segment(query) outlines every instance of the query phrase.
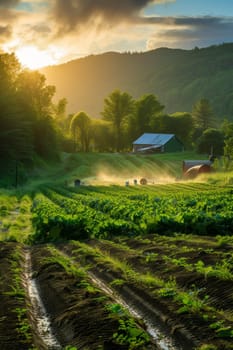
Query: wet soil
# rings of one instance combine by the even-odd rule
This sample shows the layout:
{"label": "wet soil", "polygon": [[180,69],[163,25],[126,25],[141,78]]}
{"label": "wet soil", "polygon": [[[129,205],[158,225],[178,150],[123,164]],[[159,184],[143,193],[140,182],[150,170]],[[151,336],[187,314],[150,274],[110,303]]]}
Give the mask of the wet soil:
{"label": "wet soil", "polygon": [[[106,349],[112,349],[117,348],[112,339],[113,335],[118,330],[118,321],[113,318],[110,318],[108,313],[101,302],[102,293],[97,290],[89,290],[81,287],[82,279],[71,275],[68,275],[62,266],[52,261],[44,264],[41,257],[48,258],[50,254],[46,248],[41,247],[32,249],[32,262],[35,274],[37,275],[36,279],[38,283],[41,297],[46,309],[50,316],[55,335],[63,347],[70,345],[76,346],[79,349],[97,349],[99,345]],[[127,347],[117,345],[119,349],[124,349]]]}
{"label": "wet soil", "polygon": [[[121,296],[125,303],[140,313],[142,319],[147,320],[153,327],[157,327],[161,333],[171,338],[173,345],[170,349],[195,350],[205,344],[214,344],[218,350],[233,350],[232,338],[219,339],[214,330],[209,328],[208,323],[203,319],[202,315],[189,313],[177,313],[177,306],[171,298],[159,298],[155,292],[155,288],[146,287],[135,279],[125,281],[121,271],[93,256],[77,251],[77,247],[73,244],[69,243],[57,246],[57,252],[63,254],[71,262],[71,266],[75,266],[76,270],[68,269],[65,263],[59,263],[54,257],[50,248],[46,245],[34,246],[29,248],[17,243],[0,243],[0,350],[23,350],[36,348],[40,350],[64,349],[68,346],[73,346],[83,350],[124,350],[131,349],[130,344],[119,344],[113,336],[119,332],[119,315],[109,313],[105,305],[115,303],[114,299],[98,288],[92,280],[89,271],[96,278],[110,286],[117,295]],[[173,265],[163,259],[162,255],[169,254],[169,247],[164,245],[160,242],[144,243],[131,239],[123,244],[131,249],[127,250],[106,241],[91,240],[87,242],[88,246],[97,247],[102,251],[127,263],[136,271],[144,274],[148,272],[164,279],[175,278],[178,285],[187,291],[194,285],[200,289],[200,297],[209,296],[208,303],[222,312],[222,317],[231,327],[233,314],[233,286],[231,280],[222,280],[213,276],[205,276],[195,271],[187,271],[184,266]],[[51,329],[60,346],[54,347],[45,344],[37,329],[37,318],[30,302],[25,283],[25,251],[30,252],[31,262],[31,274],[36,284],[39,294],[50,320]],[[209,246],[207,241],[203,250],[193,249],[184,253],[189,262],[201,260],[206,263],[214,264],[221,258],[229,257],[231,253],[228,246],[212,251],[213,245],[212,240]],[[145,344],[134,348],[143,350],[162,349],[152,339]],[[21,288],[18,293],[15,286],[15,280],[19,284],[16,275],[22,275]],[[147,253],[156,253],[156,258],[146,262]],[[178,248],[176,252],[172,251],[171,256],[178,258],[181,254]],[[26,333],[21,326],[24,321],[30,326]],[[139,319],[138,324],[142,329],[146,329],[145,324]],[[26,310],[19,319],[19,309]],[[113,283],[118,280],[124,280],[123,284]],[[187,245],[187,242],[181,242],[180,247]]]}
{"label": "wet soil", "polygon": [[21,313],[21,320],[18,319],[20,310],[24,310],[27,306],[26,300],[23,295],[23,294],[16,290],[16,269],[15,264],[19,270],[23,264],[23,255],[17,259],[13,257],[17,249],[23,250],[21,245],[14,243],[1,243],[0,248],[0,350],[28,350],[32,344],[31,339],[27,339],[24,332],[20,332],[19,330],[21,326],[19,321],[23,322],[26,318]]}
{"label": "wet soil", "polygon": [[[225,279],[224,276],[217,277],[191,270],[184,266],[176,265],[171,262],[165,260],[164,257],[168,257],[176,259],[184,258],[190,266],[200,261],[207,266],[213,266],[219,263],[224,259],[229,259],[229,266],[233,270],[233,259],[231,247],[227,246],[208,251],[212,246],[213,239],[210,238],[209,247],[206,242],[205,248],[198,250],[192,250],[188,252],[179,252],[179,246],[172,250],[161,245],[141,244],[137,241],[133,240],[127,240],[128,245],[131,249],[130,251],[112,246],[107,242],[94,240],[89,243],[96,246],[114,256],[128,263],[141,273],[145,273],[150,272],[160,278],[167,280],[174,278],[179,287],[183,289],[198,289],[201,296],[209,295],[208,303],[219,310],[223,310],[229,314],[233,314],[233,283],[232,279]],[[151,254],[156,254],[156,257],[150,261],[146,258]],[[193,247],[191,243],[189,248]],[[187,241],[185,246],[187,247]]]}
{"label": "wet soil", "polygon": [[[94,286],[84,273],[77,273],[71,270],[67,271],[66,266],[56,260],[47,246],[36,246],[29,249],[14,243],[1,243],[0,256],[1,279],[0,288],[1,295],[0,304],[0,350],[20,350],[33,349],[46,350],[64,349],[68,346],[72,346],[80,350],[125,350],[130,349],[130,343],[126,341],[120,342],[113,334],[121,334],[119,320],[127,321],[130,317],[126,313],[120,316],[109,312],[105,305],[113,305],[115,301]],[[28,298],[27,287],[29,282],[25,280],[25,251],[30,252],[31,258],[31,274],[36,283],[40,297],[48,314],[53,335],[57,341],[56,345],[47,345],[37,328],[37,317]],[[13,255],[17,249],[20,253],[20,258],[17,265],[22,267],[20,284],[24,292],[19,298],[11,293],[15,277],[12,271]],[[26,308],[25,319],[29,323],[28,339],[19,328],[19,321],[15,310],[19,308]],[[158,348],[149,337],[142,345],[138,344],[134,349],[155,350]],[[143,332],[143,322],[139,321],[137,328]]]}
{"label": "wet soil", "polygon": [[[198,296],[201,298],[208,296],[208,305],[214,308],[227,325],[232,328],[233,326],[232,320],[233,312],[233,286],[232,279],[226,280],[212,276],[206,276],[200,273],[193,271],[187,271],[183,266],[175,266],[166,262],[161,258],[161,254],[169,254],[169,247],[163,249],[160,245],[158,255],[154,261],[145,263],[143,252],[149,250],[151,243],[144,245],[138,250],[139,245],[137,241],[135,250],[134,241],[126,240],[128,246],[131,250],[124,249],[110,244],[106,241],[101,241],[93,240],[88,242],[91,246],[97,247],[102,251],[127,263],[136,271],[145,274],[148,272],[158,277],[168,280],[174,278],[179,287],[191,293],[198,289]],[[166,323],[171,325],[170,331],[176,334],[176,338],[179,338],[184,349],[189,349],[194,348],[199,344],[208,343],[217,345],[217,349],[233,349],[231,338],[219,340],[214,331],[209,326],[210,322],[206,322],[202,314],[190,314],[186,313],[182,314],[177,313],[179,306],[174,304],[174,300],[168,297],[158,299],[153,292],[154,288],[147,288],[147,293],[145,293],[145,287],[137,292],[144,300],[152,299],[152,303],[162,315],[166,315]],[[220,256],[225,257],[229,252],[229,247],[222,247],[220,251],[216,253],[211,251],[202,253],[201,251],[197,252],[194,250],[186,253],[191,261],[195,261],[198,256],[204,257],[203,261],[208,262],[217,263]],[[206,241],[205,249],[212,247],[212,240],[210,240],[210,247]],[[194,344],[188,343],[185,344],[185,338]],[[120,278],[119,274],[117,276],[111,278]],[[185,329],[187,337],[183,334]],[[133,283],[130,288],[135,288]],[[154,252],[157,247],[153,247]],[[106,273],[103,272],[105,278]],[[182,328],[183,332],[179,332]]]}

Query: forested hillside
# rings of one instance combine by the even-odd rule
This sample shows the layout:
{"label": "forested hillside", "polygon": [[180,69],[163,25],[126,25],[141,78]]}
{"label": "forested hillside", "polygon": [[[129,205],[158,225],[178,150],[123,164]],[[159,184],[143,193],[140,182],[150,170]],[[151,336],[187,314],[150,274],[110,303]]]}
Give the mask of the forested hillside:
{"label": "forested hillside", "polygon": [[66,97],[69,103],[68,108],[71,113],[83,110],[96,118],[103,109],[103,99],[116,88],[128,92],[135,98],[147,93],[154,93],[166,108],[166,112],[171,113],[179,111],[191,111],[194,104],[198,99],[205,98],[209,100],[218,119],[233,119],[233,44],[223,44],[200,49],[186,50],[162,48],[142,53],[117,53],[111,52],[100,55],[93,55],[72,61],[64,64],[43,69],[42,73],[46,75],[48,83],[56,86],[58,98]]}

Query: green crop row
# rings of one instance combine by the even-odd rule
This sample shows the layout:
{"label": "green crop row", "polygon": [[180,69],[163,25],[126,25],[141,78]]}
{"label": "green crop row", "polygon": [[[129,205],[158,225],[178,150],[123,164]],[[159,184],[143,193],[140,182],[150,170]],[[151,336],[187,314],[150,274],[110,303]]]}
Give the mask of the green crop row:
{"label": "green crop row", "polygon": [[203,235],[232,235],[233,213],[232,190],[222,189],[218,191],[206,191],[187,193],[180,192],[159,196],[153,191],[146,193],[144,188],[131,191],[126,196],[126,189],[118,187],[118,192],[113,195],[115,189],[111,187],[102,191],[96,188],[86,187],[80,193],[63,189],[56,191],[47,189],[44,194],[36,194],[33,204],[33,222],[35,229],[34,241],[54,241],[58,239],[77,239],[93,237],[109,238],[121,235],[132,236],[154,233],[172,235],[176,232],[179,233]]}
{"label": "green crop row", "polygon": [[50,196],[53,200],[42,194],[38,194],[35,198],[33,208],[33,223],[35,230],[35,234],[30,237],[30,241],[35,242],[51,242],[59,240],[72,239],[83,239],[91,237],[103,237],[111,235],[127,234],[133,230],[135,234],[137,227],[133,224],[121,219],[117,220],[113,219],[106,215],[102,214],[95,210],[83,205],[79,202],[66,197],[62,197],[59,195],[54,193],[50,193]]}
{"label": "green crop row", "polygon": [[73,194],[69,193],[73,199],[80,202],[86,206],[108,215],[114,219],[122,219],[137,224],[140,233],[172,233],[176,232],[183,233],[190,233],[202,235],[231,235],[232,231],[233,217],[232,190],[215,192],[211,191],[198,193],[194,192],[190,195],[179,193],[174,193],[173,195],[161,196],[151,194],[146,194],[140,191],[134,195],[120,195],[121,191],[119,188],[119,192],[116,196],[92,192],[84,196],[79,194]]}

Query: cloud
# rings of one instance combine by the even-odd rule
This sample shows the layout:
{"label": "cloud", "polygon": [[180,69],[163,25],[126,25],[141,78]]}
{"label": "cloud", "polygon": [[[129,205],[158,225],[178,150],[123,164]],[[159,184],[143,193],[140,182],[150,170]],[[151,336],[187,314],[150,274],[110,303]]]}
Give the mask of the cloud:
{"label": "cloud", "polygon": [[142,10],[146,8],[149,5],[157,3],[163,3],[177,0],[120,0],[116,1],[104,0],[56,0],[52,9],[52,17],[59,25],[59,34],[63,32],[67,33],[91,24],[96,25],[97,22],[100,28],[102,28],[116,25],[122,22],[134,22],[136,18],[141,16]]}
{"label": "cloud", "polygon": [[21,0],[0,0],[0,7],[7,7],[5,8],[13,7],[20,3]]}
{"label": "cloud", "polygon": [[3,43],[7,41],[11,37],[12,31],[11,27],[8,25],[6,26],[0,26],[0,43]]}
{"label": "cloud", "polygon": [[177,47],[189,49],[195,46],[202,46],[200,47],[226,42],[232,42],[233,22],[233,17],[218,17],[205,16],[201,17],[159,17],[144,19],[155,25],[155,30],[152,36],[147,40],[147,49],[154,49],[162,46],[171,47]]}
{"label": "cloud", "polygon": [[156,4],[174,2],[178,0],[45,0],[0,0],[0,45],[7,50],[13,51],[25,46],[35,46],[40,50],[50,50],[55,56],[54,51],[61,62],[92,53],[96,54],[107,51],[142,51],[163,46],[169,47],[186,48],[200,47],[232,41],[233,21],[232,17],[201,16],[197,17],[175,17],[149,16],[145,13],[156,13]]}
{"label": "cloud", "polygon": [[52,30],[51,29],[47,24],[43,23],[39,23],[37,24],[32,26],[31,29],[34,32],[38,34],[47,34],[51,33]]}

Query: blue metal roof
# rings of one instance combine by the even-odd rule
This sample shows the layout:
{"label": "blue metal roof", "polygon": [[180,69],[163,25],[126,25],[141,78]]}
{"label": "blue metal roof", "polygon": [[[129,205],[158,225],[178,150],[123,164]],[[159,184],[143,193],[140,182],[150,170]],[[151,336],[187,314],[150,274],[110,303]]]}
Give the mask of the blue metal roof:
{"label": "blue metal roof", "polygon": [[166,144],[169,140],[175,136],[174,134],[165,134],[149,133],[145,133],[132,143],[134,144],[145,145],[153,145],[162,146]]}

